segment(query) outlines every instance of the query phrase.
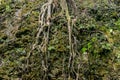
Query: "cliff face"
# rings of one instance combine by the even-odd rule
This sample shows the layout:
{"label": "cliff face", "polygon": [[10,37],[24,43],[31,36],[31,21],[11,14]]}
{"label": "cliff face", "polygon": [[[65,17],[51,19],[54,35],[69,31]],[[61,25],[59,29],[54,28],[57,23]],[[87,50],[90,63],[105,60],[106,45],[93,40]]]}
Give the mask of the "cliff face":
{"label": "cliff face", "polygon": [[0,0],[0,79],[8,79],[13,80],[20,79],[27,80],[32,79],[39,80],[61,80],[65,79],[74,80],[72,79],[81,80],[85,79],[88,80],[115,80],[120,79],[119,73],[120,71],[120,41],[119,43],[120,37],[120,8],[118,4],[117,5],[115,1],[111,1],[109,5],[107,0],[103,0],[103,2],[96,1],[92,0],[87,1],[87,0],[83,1],[75,0],[76,1],[70,0],[66,0],[64,4],[65,7],[62,7],[62,2],[55,0],[50,0],[46,1],[42,0]]}

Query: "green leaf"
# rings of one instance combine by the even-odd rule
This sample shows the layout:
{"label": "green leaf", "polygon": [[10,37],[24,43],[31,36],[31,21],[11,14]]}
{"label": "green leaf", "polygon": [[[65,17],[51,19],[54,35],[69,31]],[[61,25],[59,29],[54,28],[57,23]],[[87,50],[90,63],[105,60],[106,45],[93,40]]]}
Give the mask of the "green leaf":
{"label": "green leaf", "polygon": [[53,46],[49,46],[48,48],[49,52],[50,50],[54,50],[56,48]]}
{"label": "green leaf", "polygon": [[87,45],[89,50],[92,46],[91,43],[88,43]]}
{"label": "green leaf", "polygon": [[68,49],[70,49],[70,46],[67,46]]}
{"label": "green leaf", "polygon": [[83,47],[82,50],[83,53],[86,52],[87,48]]}
{"label": "green leaf", "polygon": [[108,49],[112,49],[111,48],[112,45],[109,43],[104,43],[102,46],[102,48]]}
{"label": "green leaf", "polygon": [[120,26],[120,18],[116,23],[115,21],[115,25],[116,25]]}
{"label": "green leaf", "polygon": [[9,11],[7,12],[11,11],[11,9],[9,5],[6,5],[6,11]]}

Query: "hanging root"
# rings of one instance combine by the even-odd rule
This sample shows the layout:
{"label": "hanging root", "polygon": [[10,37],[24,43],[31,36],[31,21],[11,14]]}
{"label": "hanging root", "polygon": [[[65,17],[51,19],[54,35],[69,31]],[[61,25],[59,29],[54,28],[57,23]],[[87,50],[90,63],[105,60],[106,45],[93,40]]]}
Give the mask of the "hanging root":
{"label": "hanging root", "polygon": [[61,0],[61,4],[60,2],[62,9],[62,13],[66,12],[65,13],[67,19],[67,23],[69,36],[69,40],[70,52],[69,50],[70,55],[69,59],[68,68],[69,73],[68,74],[70,79],[70,72],[71,68],[70,70],[72,63],[73,52],[72,45],[72,30],[71,26],[72,28],[71,23],[71,18],[69,13],[67,1],[65,0]]}
{"label": "hanging root", "polygon": [[[44,72],[46,73],[43,74],[44,76],[43,80],[45,80],[47,75],[47,67],[48,69],[47,62],[47,57],[48,59],[47,54],[47,48],[49,37],[49,32],[51,23],[50,20],[52,16],[53,12],[52,14],[52,11],[54,7],[54,5],[56,5],[55,1],[57,0],[48,0],[48,2],[44,4],[41,8],[41,11],[39,15],[39,25],[37,34],[35,39],[35,43],[32,45],[30,53],[29,51],[26,58],[27,60],[27,68],[29,65],[30,56],[33,54],[33,50],[37,48],[39,51],[40,52],[45,53],[40,55],[44,56],[45,59],[42,60],[42,65],[41,63]],[[65,14],[67,21],[68,30],[69,40],[69,44],[70,48],[69,53],[70,54],[68,66],[68,71],[69,69],[68,74],[70,79],[70,74],[71,70],[74,70],[72,66],[72,69],[70,69],[74,62],[73,61],[75,54],[75,50],[74,52],[73,46],[74,46],[72,42],[72,28],[74,24],[75,21],[71,19],[71,17],[69,13],[68,7],[68,3],[67,0],[60,0],[60,7],[62,8],[61,12],[63,16]],[[39,37],[41,34],[42,32],[44,36],[43,35],[42,41],[43,42],[39,43]],[[48,28],[47,32],[45,31],[44,30],[45,26],[46,27]]]}
{"label": "hanging root", "polygon": [[[60,2],[62,9],[62,13],[64,13],[64,11],[67,19],[68,32],[69,38],[69,44],[70,48],[69,53],[70,54],[68,66],[68,77],[69,75],[68,79],[70,79],[70,73],[73,72],[77,75],[77,76],[76,80],[78,80],[78,76],[76,71],[75,73],[74,66],[74,58],[76,55],[76,54],[75,50],[78,50],[76,49],[74,49],[75,44],[76,46],[76,41],[75,36],[73,42],[72,40],[72,29],[75,24],[78,13],[77,15],[77,8],[74,0],[67,0],[69,1],[65,0],[61,0],[61,4]],[[73,19],[71,19],[71,17],[69,13],[68,6],[68,4],[72,5],[74,7],[74,11],[73,11],[76,17]]]}
{"label": "hanging root", "polygon": [[[32,45],[31,49],[28,53],[26,58],[27,62],[26,69],[29,65],[30,58],[33,53],[33,50],[37,48],[39,48],[37,49],[41,51],[39,52],[46,53],[47,51],[47,47],[49,35],[50,24],[51,12],[51,7],[53,0],[48,0],[48,2],[44,4],[41,8],[41,11],[39,15],[39,20],[38,20],[39,22],[38,31],[35,39],[35,43]],[[45,73],[47,69],[46,60],[42,60],[42,66]],[[40,36],[43,31],[44,36],[43,39],[43,40],[40,45],[39,42],[39,36]],[[44,27],[48,27],[48,29],[47,33],[44,31]],[[46,73],[45,74],[46,76]]]}
{"label": "hanging root", "polygon": [[[32,48],[30,52],[28,53],[27,58],[28,58],[32,55],[32,51],[35,49],[38,44],[38,41],[39,37],[43,31],[44,27],[46,26],[50,26],[50,20],[49,20],[51,17],[51,5],[53,1],[54,0],[48,0],[48,2],[44,4],[41,8],[41,11],[39,15],[39,25],[37,34],[35,40],[35,42],[32,46]],[[46,14],[46,12],[47,12],[47,13]],[[47,23],[47,24],[46,25],[46,23]]]}

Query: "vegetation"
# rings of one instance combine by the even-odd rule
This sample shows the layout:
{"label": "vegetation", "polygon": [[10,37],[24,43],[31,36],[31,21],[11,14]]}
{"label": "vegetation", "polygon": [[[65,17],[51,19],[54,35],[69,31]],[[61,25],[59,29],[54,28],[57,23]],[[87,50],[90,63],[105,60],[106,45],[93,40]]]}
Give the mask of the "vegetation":
{"label": "vegetation", "polygon": [[0,0],[0,80],[119,80],[120,78],[120,1],[118,0],[61,0]]}

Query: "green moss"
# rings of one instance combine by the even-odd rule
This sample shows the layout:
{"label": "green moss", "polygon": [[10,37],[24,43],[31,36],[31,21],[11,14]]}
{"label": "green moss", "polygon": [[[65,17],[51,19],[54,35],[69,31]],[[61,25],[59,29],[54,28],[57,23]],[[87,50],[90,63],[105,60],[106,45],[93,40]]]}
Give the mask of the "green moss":
{"label": "green moss", "polygon": [[[70,47],[69,44],[69,39],[67,21],[65,16],[64,15],[59,15],[61,10],[60,6],[59,2],[52,5],[52,10],[55,4],[56,5],[57,5],[52,12],[52,18],[50,21],[51,23],[48,40],[47,50],[46,52],[42,52],[40,46],[42,46],[45,44],[39,45],[43,42],[47,35],[48,26],[45,27],[39,37],[39,41],[34,50],[32,50],[34,44],[36,40],[36,36],[38,31],[38,27],[41,27],[38,21],[39,17],[41,5],[43,5],[45,1],[43,0],[30,0],[14,1],[8,0],[10,1],[3,0],[3,2],[5,2],[0,5],[0,25],[1,25],[0,29],[0,63],[2,60],[3,65],[1,66],[1,62],[0,64],[0,79],[5,77],[5,80],[15,80],[19,78],[21,78],[24,80],[39,79],[43,79],[45,76],[45,80],[63,80],[64,76],[67,80],[70,72],[70,78],[71,80],[76,78],[76,72],[79,76],[79,80],[86,79],[96,80],[100,79],[100,80],[110,78],[109,76],[113,77],[112,78],[116,77],[116,80],[117,80],[117,74],[116,74],[119,70],[119,49],[120,41],[119,43],[120,37],[119,21],[118,17],[119,15],[119,11],[118,9],[108,8],[107,6],[101,5],[97,5],[93,9],[93,5],[92,3],[92,7],[87,7],[80,5],[80,7],[76,1],[78,8],[80,8],[80,13],[76,22],[72,28],[72,40],[73,52],[74,50],[72,57],[70,57],[71,55],[69,52]],[[7,27],[10,25],[13,27],[19,24],[19,28],[14,35],[15,35],[15,39],[8,39],[9,35],[5,35],[4,29],[7,30]],[[17,9],[21,9],[21,20],[17,21],[16,22],[15,13]],[[31,56],[30,56],[28,61],[26,60],[26,56],[27,56],[29,52],[31,52]],[[9,25],[6,22],[6,21],[11,20]],[[85,14],[84,14],[83,10],[86,10]],[[73,18],[74,14],[73,15],[72,13],[71,18]],[[68,65],[70,64],[70,70],[68,66]],[[44,67],[47,68],[45,72]],[[83,12],[84,15],[80,14]],[[70,11],[71,15],[72,11]],[[83,54],[80,53],[85,53]]]}

